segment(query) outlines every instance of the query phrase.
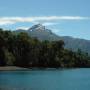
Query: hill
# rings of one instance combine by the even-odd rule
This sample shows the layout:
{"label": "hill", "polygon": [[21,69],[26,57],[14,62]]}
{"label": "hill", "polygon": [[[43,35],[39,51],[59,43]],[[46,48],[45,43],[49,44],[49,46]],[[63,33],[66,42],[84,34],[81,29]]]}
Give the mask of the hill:
{"label": "hill", "polygon": [[59,36],[55,34],[50,30],[45,28],[46,27],[40,24],[38,24],[33,26],[27,30],[20,29],[15,31],[17,33],[22,32],[26,32],[27,33],[32,37],[36,37],[40,40],[47,40],[52,41],[63,40],[65,43],[65,48],[74,50],[75,51],[79,49],[80,49],[85,52],[88,52],[90,55],[90,40],[86,40],[77,38],[75,38],[68,36]]}

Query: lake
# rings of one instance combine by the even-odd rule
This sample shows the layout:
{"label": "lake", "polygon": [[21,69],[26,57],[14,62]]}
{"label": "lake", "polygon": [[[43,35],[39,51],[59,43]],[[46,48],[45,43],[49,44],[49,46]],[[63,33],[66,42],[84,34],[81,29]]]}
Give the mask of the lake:
{"label": "lake", "polygon": [[86,68],[82,68],[78,69],[54,69],[50,70],[52,69],[44,70],[38,70],[22,71],[0,71],[0,90],[90,90],[90,70],[89,68],[85,69]]}

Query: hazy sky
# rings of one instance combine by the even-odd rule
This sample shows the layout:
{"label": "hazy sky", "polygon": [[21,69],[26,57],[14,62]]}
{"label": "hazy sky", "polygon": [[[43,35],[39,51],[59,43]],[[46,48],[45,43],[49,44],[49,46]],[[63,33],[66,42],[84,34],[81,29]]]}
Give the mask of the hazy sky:
{"label": "hazy sky", "polygon": [[57,34],[63,36],[61,35],[67,36],[71,36],[79,38],[89,39],[90,41],[90,0],[0,0],[0,27],[1,27],[9,29],[24,28],[28,28],[35,24],[40,23],[41,23],[46,26],[46,27],[50,29]]}

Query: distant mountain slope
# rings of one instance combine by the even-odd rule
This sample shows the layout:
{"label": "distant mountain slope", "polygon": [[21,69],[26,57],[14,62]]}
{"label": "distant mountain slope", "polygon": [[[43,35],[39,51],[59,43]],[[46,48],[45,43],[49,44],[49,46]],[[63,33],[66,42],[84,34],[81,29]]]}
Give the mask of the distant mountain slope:
{"label": "distant mountain slope", "polygon": [[71,49],[74,50],[81,49],[81,50],[89,53],[90,55],[90,40],[87,40],[75,38],[67,36],[59,36],[55,34],[52,32],[51,31],[51,30],[44,28],[46,27],[40,24],[38,24],[33,26],[27,30],[24,30],[20,29],[15,31],[16,33],[23,32],[29,33],[28,34],[32,37],[36,37],[40,40],[48,40],[52,41],[59,40],[64,40],[65,44],[65,48]]}
{"label": "distant mountain slope", "polygon": [[68,36],[64,36],[60,38],[62,38],[62,41],[63,39],[66,45],[64,46],[69,49],[71,49],[75,51],[79,49],[81,49],[81,50],[89,53],[90,55],[90,40],[86,40],[77,38],[70,37]]}
{"label": "distant mountain slope", "polygon": [[26,32],[32,37],[36,37],[40,40],[51,40],[49,41],[55,40],[59,40],[61,38],[55,34],[51,32],[51,30],[44,28],[46,27],[40,24],[38,24],[33,26],[27,30],[21,30],[23,29],[16,30],[17,33],[22,32]]}

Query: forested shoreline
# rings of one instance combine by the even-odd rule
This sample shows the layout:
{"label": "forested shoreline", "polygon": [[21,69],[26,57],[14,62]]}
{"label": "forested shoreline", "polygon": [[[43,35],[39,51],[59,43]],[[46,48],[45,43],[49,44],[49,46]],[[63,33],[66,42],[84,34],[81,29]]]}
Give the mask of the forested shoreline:
{"label": "forested shoreline", "polygon": [[90,55],[89,57],[88,53],[83,52],[79,49],[75,52],[71,50],[65,49],[64,46],[64,42],[62,40],[56,41],[50,41],[44,40],[46,41],[41,41],[36,38],[31,38],[28,34],[24,32],[18,33],[18,34],[11,31],[0,29],[0,66],[16,66],[30,68],[35,68],[33,67],[40,68],[69,68],[86,67],[90,67]]}

